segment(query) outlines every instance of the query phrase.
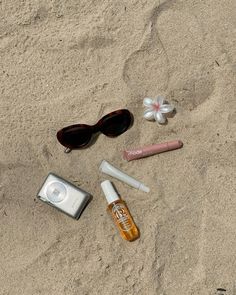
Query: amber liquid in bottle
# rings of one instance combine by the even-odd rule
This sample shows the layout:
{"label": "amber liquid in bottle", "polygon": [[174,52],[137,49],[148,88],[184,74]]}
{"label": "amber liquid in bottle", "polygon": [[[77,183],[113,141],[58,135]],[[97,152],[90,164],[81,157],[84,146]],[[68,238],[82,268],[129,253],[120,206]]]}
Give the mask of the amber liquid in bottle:
{"label": "amber liquid in bottle", "polygon": [[139,231],[135,224],[131,215],[124,201],[120,199],[117,200],[109,204],[107,210],[112,216],[113,219],[115,223],[118,228],[121,235],[125,240],[132,241],[136,240],[139,236]]}

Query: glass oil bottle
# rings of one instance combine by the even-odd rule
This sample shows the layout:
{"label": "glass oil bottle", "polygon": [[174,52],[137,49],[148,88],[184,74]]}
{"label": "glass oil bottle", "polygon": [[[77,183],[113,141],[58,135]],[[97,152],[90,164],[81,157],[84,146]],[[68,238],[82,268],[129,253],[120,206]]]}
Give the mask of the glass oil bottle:
{"label": "glass oil bottle", "polygon": [[139,238],[139,231],[135,224],[127,207],[125,202],[119,197],[112,184],[109,180],[107,180],[103,182],[102,181],[101,186],[107,200],[108,204],[107,211],[111,214],[114,221],[123,239],[130,241],[133,241]]}

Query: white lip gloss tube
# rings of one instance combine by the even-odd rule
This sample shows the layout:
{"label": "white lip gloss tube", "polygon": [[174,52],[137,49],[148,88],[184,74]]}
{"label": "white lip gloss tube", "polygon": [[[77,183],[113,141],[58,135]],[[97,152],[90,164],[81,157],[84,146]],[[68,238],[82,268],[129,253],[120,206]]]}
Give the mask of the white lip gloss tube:
{"label": "white lip gloss tube", "polygon": [[141,182],[128,175],[110,164],[107,161],[103,160],[99,168],[100,171],[113,177],[137,189],[147,193],[151,190]]}

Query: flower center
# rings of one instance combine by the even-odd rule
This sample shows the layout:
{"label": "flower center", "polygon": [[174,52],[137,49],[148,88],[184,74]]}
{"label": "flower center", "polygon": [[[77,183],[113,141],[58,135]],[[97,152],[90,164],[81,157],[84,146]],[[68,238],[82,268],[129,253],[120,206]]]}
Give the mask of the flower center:
{"label": "flower center", "polygon": [[159,111],[160,109],[160,104],[159,103],[155,103],[153,106],[153,107],[155,111]]}

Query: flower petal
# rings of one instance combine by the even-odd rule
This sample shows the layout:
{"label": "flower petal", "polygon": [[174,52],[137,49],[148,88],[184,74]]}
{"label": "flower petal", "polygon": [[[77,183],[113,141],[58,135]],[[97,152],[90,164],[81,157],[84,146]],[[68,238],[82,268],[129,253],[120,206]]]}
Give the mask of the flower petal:
{"label": "flower petal", "polygon": [[149,109],[148,109],[144,111],[144,118],[148,120],[153,120],[154,118],[154,114],[153,110]]}
{"label": "flower petal", "polygon": [[163,113],[159,112],[155,112],[154,117],[157,122],[161,124],[165,123],[166,121],[166,117],[161,114]]}
{"label": "flower petal", "polygon": [[174,106],[168,104],[164,104],[160,106],[160,109],[161,113],[168,113],[173,111],[174,110]]}
{"label": "flower petal", "polygon": [[157,95],[156,102],[161,106],[162,105],[164,101],[164,97],[159,95],[158,97]]}
{"label": "flower petal", "polygon": [[144,98],[143,103],[143,105],[147,107],[151,107],[154,102],[153,101],[151,98]]}

